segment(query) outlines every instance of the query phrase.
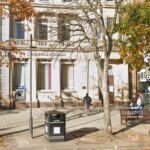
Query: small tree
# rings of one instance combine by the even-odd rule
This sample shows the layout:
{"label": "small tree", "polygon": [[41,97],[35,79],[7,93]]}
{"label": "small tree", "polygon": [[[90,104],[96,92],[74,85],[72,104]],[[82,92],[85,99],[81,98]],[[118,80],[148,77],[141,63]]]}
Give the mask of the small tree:
{"label": "small tree", "polygon": [[[116,30],[115,26],[119,18],[117,14],[121,4],[121,0],[115,0],[113,3],[113,7],[108,8],[113,12],[112,17],[108,18],[105,17],[105,11],[109,9],[105,7],[105,3],[99,0],[74,0],[71,5],[69,5],[71,11],[61,11],[61,13],[56,13],[58,12],[53,9],[49,10],[50,14],[54,14],[52,15],[54,16],[63,18],[63,22],[66,22],[66,24],[70,25],[70,28],[63,28],[64,30],[68,30],[72,33],[70,35],[73,40],[71,42],[67,42],[67,38],[62,38],[61,43],[62,41],[65,46],[64,50],[66,48],[72,47],[70,48],[73,50],[80,50],[84,52],[84,49],[87,48],[91,50],[91,52],[93,52],[98,72],[98,84],[102,93],[103,98],[104,102],[104,112],[105,128],[106,134],[111,134],[112,132],[111,118],[110,111],[108,84],[108,77],[109,61],[112,51],[115,47],[115,43],[113,37],[116,31]],[[101,39],[98,38],[101,33]],[[86,43],[90,44],[85,46],[85,42]],[[60,36],[61,38],[61,35],[57,35]]]}

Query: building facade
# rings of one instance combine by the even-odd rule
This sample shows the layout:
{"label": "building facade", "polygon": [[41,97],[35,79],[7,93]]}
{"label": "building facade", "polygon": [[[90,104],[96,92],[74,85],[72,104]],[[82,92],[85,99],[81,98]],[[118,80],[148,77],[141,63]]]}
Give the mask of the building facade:
{"label": "building facade", "polygon": [[[16,45],[20,51],[19,53],[11,54],[8,55],[13,55],[13,61],[10,65],[10,67],[1,66],[1,99],[3,100],[12,99],[8,101],[13,101],[15,96],[16,107],[22,104],[27,107],[29,105],[31,93],[30,94],[30,87],[32,82],[32,101],[35,107],[39,107],[44,105],[59,104],[62,102],[66,104],[77,106],[81,104],[83,96],[88,92],[95,103],[101,103],[100,95],[98,85],[98,81],[97,70],[92,50],[89,48],[88,43],[85,43],[85,51],[72,50],[74,47],[65,49],[64,42],[60,43],[61,40],[72,42],[75,38],[70,35],[72,34],[68,29],[72,27],[60,18],[61,14],[76,12],[75,6],[71,6],[72,0],[59,0],[55,1],[47,0],[35,0],[31,2],[38,14],[38,16],[29,21],[17,20],[11,14],[9,19],[2,19],[1,28],[5,27],[5,30],[2,29],[3,42],[11,38],[12,38],[16,41]],[[109,81],[110,103],[114,103],[115,101],[119,102],[129,101],[129,96],[128,65],[125,65],[120,58],[118,51],[114,50],[111,55],[110,62],[109,77]],[[107,7],[104,10],[107,24],[113,16],[114,10],[113,5],[113,1],[103,1]],[[52,8],[58,17],[52,17],[50,12]],[[51,26],[55,27],[59,30],[52,31]],[[8,54],[8,50],[3,50],[3,54]],[[101,41],[101,35],[98,35],[100,39]],[[115,34],[116,38],[119,36]]]}

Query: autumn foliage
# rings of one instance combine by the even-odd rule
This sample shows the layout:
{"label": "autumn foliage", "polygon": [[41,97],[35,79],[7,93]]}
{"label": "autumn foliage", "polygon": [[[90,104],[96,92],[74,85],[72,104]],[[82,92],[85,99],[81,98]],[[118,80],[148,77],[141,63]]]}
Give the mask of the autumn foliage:
{"label": "autumn foliage", "polygon": [[[14,18],[18,20],[30,20],[30,18],[36,15],[36,14],[30,2],[25,0],[0,0],[0,16],[2,16],[2,18],[9,18],[12,14]],[[0,41],[0,51],[2,51],[5,53],[2,55],[0,55],[0,65],[4,65],[11,66],[10,63],[14,61],[14,58],[13,53],[19,53],[19,49],[16,47],[15,42],[13,39],[9,39],[6,41]]]}
{"label": "autumn foliage", "polygon": [[120,12],[121,12],[121,21],[118,27],[120,33],[122,33],[123,37],[124,38],[120,40],[120,50],[121,56],[125,61],[125,62],[129,64],[133,67],[139,69],[141,68],[144,63],[143,60],[144,62],[143,54],[145,53],[149,53],[150,51],[150,0],[145,0],[147,1],[128,4],[123,7],[122,8]]}
{"label": "autumn foliage", "polygon": [[36,14],[35,13],[35,12],[30,2],[26,0],[3,0],[5,1],[1,1],[0,6],[2,15],[6,15],[7,10],[9,10],[11,14],[12,14],[18,19],[23,20],[28,19]]}
{"label": "autumn foliage", "polygon": [[11,9],[11,13],[15,14],[17,18],[22,19],[22,20],[27,19],[34,15],[35,15],[35,13],[32,6],[31,6],[30,2],[29,2],[25,0],[8,0],[8,3]]}

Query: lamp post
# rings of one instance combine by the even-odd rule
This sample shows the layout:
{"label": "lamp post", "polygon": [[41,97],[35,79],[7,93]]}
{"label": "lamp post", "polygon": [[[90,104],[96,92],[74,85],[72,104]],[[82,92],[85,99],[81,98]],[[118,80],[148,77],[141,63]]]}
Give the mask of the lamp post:
{"label": "lamp post", "polygon": [[32,34],[30,34],[30,113],[29,122],[29,126],[31,137],[32,139],[33,137],[33,123],[32,110]]}

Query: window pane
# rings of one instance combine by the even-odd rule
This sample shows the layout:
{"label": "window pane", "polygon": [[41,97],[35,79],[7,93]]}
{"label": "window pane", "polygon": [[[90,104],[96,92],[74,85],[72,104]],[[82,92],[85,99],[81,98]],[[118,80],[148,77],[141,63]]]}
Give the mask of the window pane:
{"label": "window pane", "polygon": [[72,64],[63,64],[62,67],[62,89],[73,89],[74,85],[74,77],[73,79],[74,75],[74,65]]}
{"label": "window pane", "polygon": [[37,89],[40,90],[47,90],[51,89],[51,64],[41,64],[43,63],[40,64],[39,62],[38,66],[38,70],[37,85]]}
{"label": "window pane", "polygon": [[25,68],[27,68],[27,64],[16,63],[15,65],[14,63],[14,78],[13,82],[14,80],[13,84],[13,88],[14,90],[18,88],[20,86],[24,86],[26,89],[27,77],[25,75],[27,69]]}
{"label": "window pane", "polygon": [[36,19],[35,26],[35,38],[43,40],[47,40],[47,36],[48,32],[47,33],[48,28],[47,23],[47,19]]}
{"label": "window pane", "polygon": [[70,25],[65,22],[63,18],[63,20],[60,18],[58,22],[58,39],[63,42],[63,41],[70,40]]}
{"label": "window pane", "polygon": [[46,40],[47,40],[47,20],[41,19],[39,22],[39,39]]}
{"label": "window pane", "polygon": [[107,20],[107,28],[109,28],[110,29],[114,20],[114,18],[112,17],[108,17]]}
{"label": "window pane", "polygon": [[15,30],[16,28],[15,32],[16,30],[15,34],[15,38],[18,39],[24,39],[24,24],[19,21],[16,21],[15,24]]}
{"label": "window pane", "polygon": [[38,67],[38,89],[45,89],[45,72],[44,65],[43,64],[39,64]]}
{"label": "window pane", "polygon": [[101,29],[98,28],[97,31],[97,38],[100,39],[101,39],[101,35],[102,33]]}

